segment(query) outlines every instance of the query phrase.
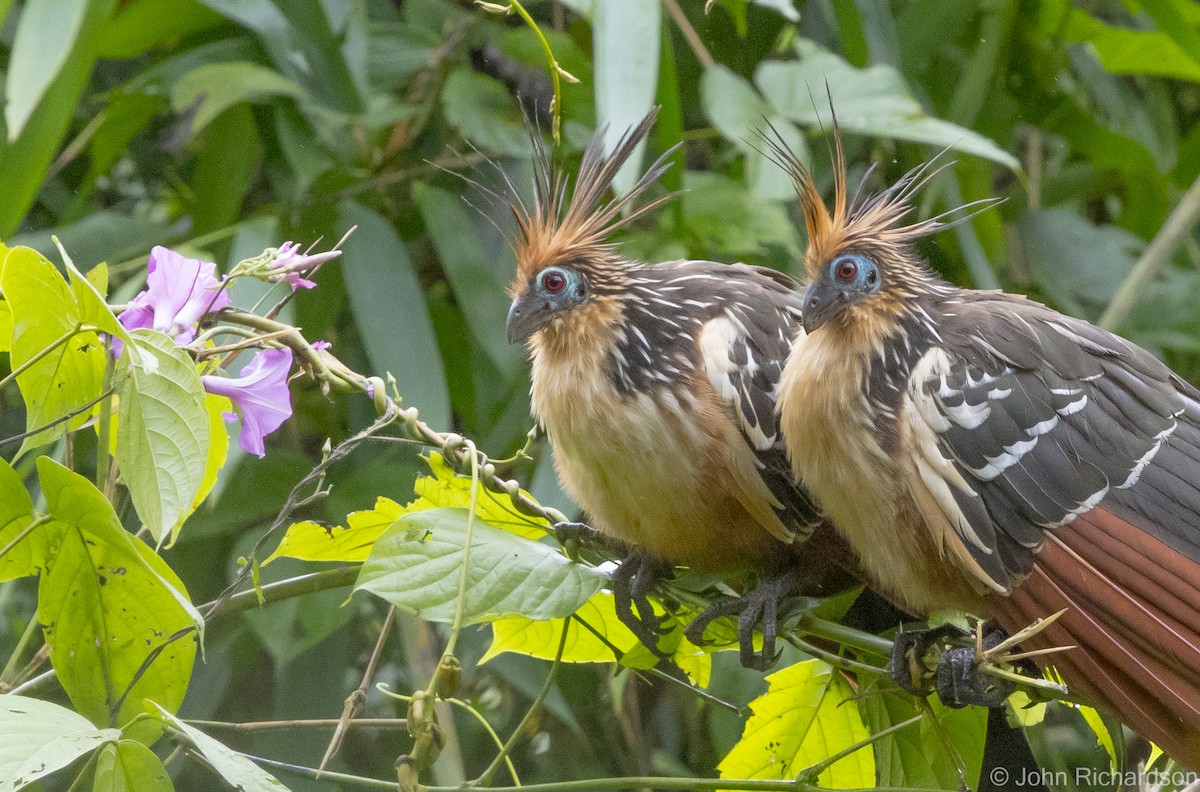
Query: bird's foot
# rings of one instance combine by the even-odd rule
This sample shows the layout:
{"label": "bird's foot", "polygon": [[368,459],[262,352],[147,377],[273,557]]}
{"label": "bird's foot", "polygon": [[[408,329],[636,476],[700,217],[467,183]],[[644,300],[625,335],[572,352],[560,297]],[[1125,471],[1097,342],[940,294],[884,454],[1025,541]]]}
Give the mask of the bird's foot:
{"label": "bird's foot", "polygon": [[[745,667],[757,670],[767,670],[776,663],[781,653],[775,650],[779,621],[791,611],[797,600],[794,593],[797,580],[792,573],[786,572],[765,579],[753,590],[740,597],[725,597],[714,602],[688,625],[684,634],[692,644],[701,646],[707,643],[704,637],[707,628],[718,618],[737,615],[737,631],[741,664]],[[756,629],[762,631],[762,650],[755,650],[754,637]]]}
{"label": "bird's foot", "polygon": [[633,551],[616,569],[611,578],[611,585],[614,596],[616,614],[621,622],[630,629],[643,645],[659,658],[666,659],[670,656],[658,647],[658,638],[671,631],[666,623],[673,617],[669,614],[658,615],[655,611],[648,596],[658,581],[669,578],[672,572],[672,566],[639,549]]}
{"label": "bird's foot", "polygon": [[[909,693],[924,697],[935,691],[943,704],[954,709],[971,705],[989,707],[1001,706],[1016,687],[1012,681],[995,677],[984,670],[984,665],[990,662],[989,652],[1006,640],[1008,635],[997,627],[985,635],[980,632],[972,633],[948,623],[932,629],[903,631],[896,636],[889,670],[894,681]],[[936,654],[935,667],[931,669],[926,660],[931,652]]]}

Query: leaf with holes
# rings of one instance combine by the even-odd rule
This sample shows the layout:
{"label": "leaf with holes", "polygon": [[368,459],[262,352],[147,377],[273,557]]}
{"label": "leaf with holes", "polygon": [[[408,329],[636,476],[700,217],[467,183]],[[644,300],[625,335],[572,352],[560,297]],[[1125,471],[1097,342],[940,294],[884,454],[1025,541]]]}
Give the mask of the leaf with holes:
{"label": "leaf with holes", "polygon": [[187,598],[182,582],[149,547],[123,529],[109,502],[90,481],[43,456],[36,463],[49,511],[63,530],[61,542],[51,553],[39,582],[38,615],[58,678],[77,710],[98,725],[124,725],[142,710],[142,698],[149,698],[176,709],[182,701],[192,669],[197,643],[203,620]]}
{"label": "leaf with holes", "polygon": [[[870,736],[853,701],[854,692],[837,671],[822,661],[814,659],[795,664],[768,676],[769,691],[749,704],[753,714],[746,723],[742,737],[718,766],[722,778],[767,779],[792,779],[810,767]],[[817,785],[830,788],[863,788],[875,786],[875,765],[871,747],[867,745],[835,763],[811,781]]]}
{"label": "leaf with holes", "polygon": [[37,699],[12,694],[0,696],[0,733],[5,737],[0,742],[0,792],[13,792],[67,765],[104,744],[121,738],[117,729],[98,729],[83,717],[59,705]]}
{"label": "leaf with holes", "polygon": [[463,623],[481,622],[508,615],[520,615],[537,620],[562,618],[575,612],[609,580],[607,574],[573,562],[549,546],[523,538],[479,519],[475,520],[469,560],[464,558],[468,512],[463,509],[438,509],[407,514],[399,519],[377,540],[360,573],[355,590],[367,590],[403,610],[430,621],[452,622],[459,588],[459,571],[468,560]]}

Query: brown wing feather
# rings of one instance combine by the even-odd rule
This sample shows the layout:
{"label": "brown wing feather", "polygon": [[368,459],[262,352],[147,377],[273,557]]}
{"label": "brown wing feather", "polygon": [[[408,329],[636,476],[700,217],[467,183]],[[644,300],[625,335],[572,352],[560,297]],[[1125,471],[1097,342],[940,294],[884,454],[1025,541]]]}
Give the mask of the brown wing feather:
{"label": "brown wing feather", "polygon": [[1200,609],[1200,565],[1101,507],[1056,530],[1037,557],[1037,565],[1029,578],[1008,597],[990,598],[994,616],[1012,632],[1066,607],[1068,613],[1026,644],[1025,649],[1074,644],[1077,648],[1046,658],[1065,676],[1073,692],[1112,708],[1122,719],[1187,767],[1200,768]]}

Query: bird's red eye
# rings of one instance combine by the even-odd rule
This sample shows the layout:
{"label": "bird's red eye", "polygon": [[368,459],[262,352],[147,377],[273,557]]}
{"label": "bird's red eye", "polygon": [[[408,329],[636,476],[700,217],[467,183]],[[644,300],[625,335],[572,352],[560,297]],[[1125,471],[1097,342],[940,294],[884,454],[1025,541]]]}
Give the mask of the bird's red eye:
{"label": "bird's red eye", "polygon": [[835,273],[838,280],[845,282],[853,281],[858,274],[858,265],[852,258],[844,258],[837,262],[835,269]]}
{"label": "bird's red eye", "polygon": [[548,271],[543,274],[541,281],[543,289],[550,294],[557,294],[562,292],[565,288],[567,284],[566,279],[563,274],[553,271]]}

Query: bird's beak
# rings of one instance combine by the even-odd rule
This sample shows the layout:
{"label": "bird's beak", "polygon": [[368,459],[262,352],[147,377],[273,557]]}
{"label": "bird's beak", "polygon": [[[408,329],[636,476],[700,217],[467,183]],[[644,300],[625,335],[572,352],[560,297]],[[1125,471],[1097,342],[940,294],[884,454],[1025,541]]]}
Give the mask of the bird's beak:
{"label": "bird's beak", "polygon": [[550,312],[550,306],[544,302],[529,298],[525,295],[514,298],[507,315],[506,326],[508,342],[513,344],[525,342],[531,335],[545,325],[549,318]]}
{"label": "bird's beak", "polygon": [[803,300],[803,310],[802,325],[807,333],[812,333],[823,325],[847,305],[848,299],[846,293],[830,283],[818,282],[812,284],[808,289]]}

